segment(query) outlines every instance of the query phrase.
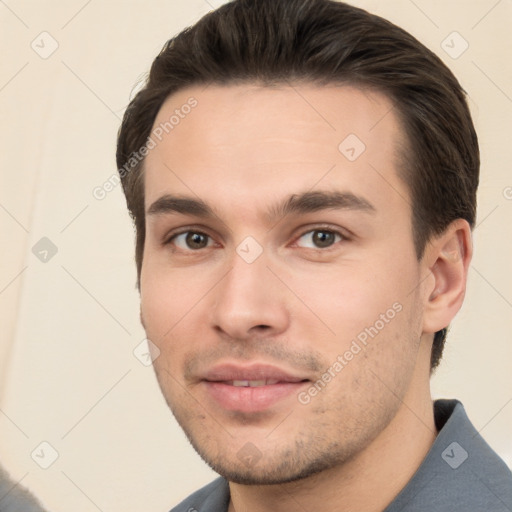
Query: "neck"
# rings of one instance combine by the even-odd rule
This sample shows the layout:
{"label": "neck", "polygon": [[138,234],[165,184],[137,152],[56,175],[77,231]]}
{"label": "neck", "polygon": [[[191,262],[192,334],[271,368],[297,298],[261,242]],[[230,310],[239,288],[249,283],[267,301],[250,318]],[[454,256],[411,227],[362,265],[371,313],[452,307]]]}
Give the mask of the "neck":
{"label": "neck", "polygon": [[433,408],[429,385],[423,370],[417,371],[408,392],[404,398],[396,415],[386,428],[375,438],[373,442],[349,461],[313,476],[296,482],[272,485],[252,486],[230,483],[231,500],[228,512],[266,512],[270,509],[276,512],[294,510],[315,510],[321,497],[322,509],[343,512],[364,510],[368,512],[380,512],[386,508],[411,479],[430,449],[437,434],[434,421]]}

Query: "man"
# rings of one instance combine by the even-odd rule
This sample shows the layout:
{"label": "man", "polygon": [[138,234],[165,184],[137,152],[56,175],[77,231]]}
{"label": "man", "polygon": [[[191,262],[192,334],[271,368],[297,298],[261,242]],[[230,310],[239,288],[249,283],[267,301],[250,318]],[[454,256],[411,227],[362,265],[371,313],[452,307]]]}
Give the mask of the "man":
{"label": "man", "polygon": [[220,7],[168,42],[153,64],[146,85],[128,106],[119,134],[117,160],[127,201],[137,231],[136,258],[141,298],[141,318],[150,342],[157,378],[170,408],[196,450],[221,477],[182,502],[173,511],[260,511],[264,510],[395,511],[512,511],[512,473],[473,428],[461,404],[455,400],[432,401],[428,379],[440,360],[448,326],[462,304],[472,252],[471,230],[474,225],[479,166],[478,143],[462,88],[440,59],[399,27],[355,7],[326,0],[238,0]]}

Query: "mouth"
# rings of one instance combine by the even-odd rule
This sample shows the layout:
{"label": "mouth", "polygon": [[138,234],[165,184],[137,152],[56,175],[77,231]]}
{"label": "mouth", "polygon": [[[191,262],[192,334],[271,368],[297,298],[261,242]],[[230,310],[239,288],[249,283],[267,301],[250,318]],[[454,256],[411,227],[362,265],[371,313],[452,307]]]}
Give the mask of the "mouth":
{"label": "mouth", "polygon": [[240,380],[224,381],[225,384],[237,387],[258,387],[270,385],[274,385],[279,383],[279,381],[275,379],[265,379],[263,380]]}
{"label": "mouth", "polygon": [[206,373],[201,380],[201,384],[210,398],[219,406],[226,411],[237,411],[247,413],[265,411],[287,400],[292,396],[297,394],[310,380],[304,376],[296,375],[273,366],[257,364],[247,366],[233,365],[220,365],[213,368]]}

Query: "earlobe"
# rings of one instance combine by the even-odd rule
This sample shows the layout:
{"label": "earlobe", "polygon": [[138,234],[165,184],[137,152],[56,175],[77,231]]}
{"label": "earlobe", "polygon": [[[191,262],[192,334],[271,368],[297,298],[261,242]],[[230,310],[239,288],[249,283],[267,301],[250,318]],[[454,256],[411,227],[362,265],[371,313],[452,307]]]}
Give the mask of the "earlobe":
{"label": "earlobe", "polygon": [[423,333],[434,333],[448,326],[451,321],[462,306],[465,294],[468,270],[472,255],[472,248],[471,229],[467,221],[458,218],[446,229],[444,233],[435,239],[429,244],[428,251],[429,270],[433,278],[434,284],[425,305],[423,321]]}

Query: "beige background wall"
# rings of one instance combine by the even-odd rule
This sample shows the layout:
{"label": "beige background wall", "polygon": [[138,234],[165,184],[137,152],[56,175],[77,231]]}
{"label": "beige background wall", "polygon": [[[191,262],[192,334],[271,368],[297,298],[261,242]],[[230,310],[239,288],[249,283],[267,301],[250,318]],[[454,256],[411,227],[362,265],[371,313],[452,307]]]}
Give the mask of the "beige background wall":
{"label": "beige background wall", "polygon": [[[191,449],[161,398],[151,367],[144,366],[132,353],[145,336],[138,322],[138,302],[133,261],[133,234],[119,185],[99,201],[92,193],[115,173],[115,136],[132,89],[166,40],[220,2],[197,0],[66,1],[7,0],[0,2],[0,43],[4,49],[0,66],[1,170],[0,201],[1,265],[0,284],[1,329],[0,360],[0,459],[16,480],[31,488],[52,512],[165,510],[214,476]],[[354,4],[381,14],[409,30],[446,61],[467,88],[482,147],[482,174],[479,201],[479,222],[474,234],[476,252],[470,272],[467,301],[452,328],[444,363],[433,381],[434,395],[461,398],[476,426],[507,462],[512,466],[512,344],[510,334],[512,327],[512,171],[512,71],[510,66],[512,9],[511,0],[353,0]]]}

